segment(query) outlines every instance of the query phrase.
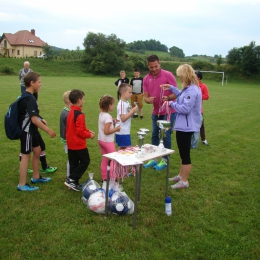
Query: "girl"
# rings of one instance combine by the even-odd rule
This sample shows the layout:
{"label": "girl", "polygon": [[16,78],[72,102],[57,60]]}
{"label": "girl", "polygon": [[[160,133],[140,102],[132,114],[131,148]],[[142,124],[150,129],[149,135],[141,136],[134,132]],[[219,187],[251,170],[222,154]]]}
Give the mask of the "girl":
{"label": "girl", "polygon": [[[114,152],[116,151],[114,141],[114,133],[120,131],[120,126],[118,126],[114,128],[113,119],[109,113],[111,111],[114,109],[115,101],[114,97],[107,95],[103,95],[100,99],[99,105],[101,110],[99,115],[98,128],[98,141],[102,155]],[[100,170],[101,168],[102,181],[105,181],[107,177],[107,171],[108,159],[102,156],[102,160]],[[110,175],[113,168],[113,162],[111,162],[110,169]]]}

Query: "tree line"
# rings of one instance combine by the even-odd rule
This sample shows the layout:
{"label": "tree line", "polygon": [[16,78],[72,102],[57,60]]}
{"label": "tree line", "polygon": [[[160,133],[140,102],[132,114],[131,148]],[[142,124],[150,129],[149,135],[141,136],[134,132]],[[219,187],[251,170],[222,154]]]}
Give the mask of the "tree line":
{"label": "tree line", "polygon": [[[179,48],[175,46],[168,49],[166,45],[162,44],[158,41],[152,39],[145,41],[137,41],[127,44],[124,40],[120,39],[114,34],[106,35],[99,33],[88,32],[83,43],[84,49],[84,53],[80,52],[79,46],[75,52],[69,54],[64,51],[64,55],[73,55],[80,58],[85,68],[90,72],[97,75],[113,75],[119,73],[117,72],[123,69],[128,70],[132,70],[137,67],[141,70],[146,69],[146,59],[145,55],[142,55],[141,50],[155,51],[169,52],[173,56],[181,58],[185,58],[184,52]],[[227,65],[231,66],[231,70],[229,66],[229,71],[238,72],[244,75],[248,76],[260,73],[260,46],[256,46],[253,40],[249,45],[238,48],[234,48],[229,51],[227,57]],[[51,48],[47,43],[43,49],[47,56],[51,58],[52,54]],[[217,65],[220,66],[223,61],[222,57],[216,55]],[[135,53],[129,56],[124,53],[127,50]],[[225,70],[224,66],[218,69]]]}

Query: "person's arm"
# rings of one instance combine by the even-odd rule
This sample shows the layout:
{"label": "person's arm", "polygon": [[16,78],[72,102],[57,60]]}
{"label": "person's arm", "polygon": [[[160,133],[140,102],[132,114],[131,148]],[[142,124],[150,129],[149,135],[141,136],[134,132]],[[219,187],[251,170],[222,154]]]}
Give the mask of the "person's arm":
{"label": "person's arm", "polygon": [[18,75],[19,81],[20,81],[22,77],[21,74],[22,70],[21,69]]}
{"label": "person's arm", "polygon": [[39,120],[38,116],[35,115],[31,117],[31,120],[34,125],[44,131],[52,138],[56,136],[56,133],[48,127],[40,120]]}
{"label": "person's arm", "polygon": [[104,128],[104,134],[107,135],[114,134],[112,133],[119,132],[120,130],[120,126],[118,126],[114,128],[111,129],[110,127],[112,123],[113,122],[107,122],[109,123],[105,123]]}
{"label": "person's arm", "polygon": [[209,92],[207,86],[205,84],[201,84],[202,99],[203,100],[208,100],[209,98]]}
{"label": "person's arm", "polygon": [[128,119],[138,111],[138,106],[137,105],[135,106],[126,114],[122,114],[120,115],[120,119],[123,123],[124,122]]}
{"label": "person's arm", "polygon": [[85,117],[83,113],[81,113],[81,114],[77,116],[75,124],[76,132],[76,133],[80,138],[85,139],[90,139],[94,138],[95,134],[95,133],[86,128]]}
{"label": "person's arm", "polygon": [[155,98],[156,97],[150,97],[148,92],[146,91],[143,92],[144,96],[144,99],[147,104],[153,104],[153,102]]}

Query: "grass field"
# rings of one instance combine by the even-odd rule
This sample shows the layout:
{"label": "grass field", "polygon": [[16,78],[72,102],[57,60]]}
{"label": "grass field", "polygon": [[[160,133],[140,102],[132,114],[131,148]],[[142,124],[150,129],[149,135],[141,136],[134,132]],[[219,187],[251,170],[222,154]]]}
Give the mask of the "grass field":
{"label": "grass field", "polygon": [[[121,216],[111,215],[107,218],[89,211],[81,201],[81,193],[68,190],[64,185],[67,158],[59,139],[59,117],[63,107],[62,94],[67,90],[78,88],[86,93],[84,111],[88,128],[96,132],[99,111],[98,104],[99,98],[104,94],[117,95],[114,83],[117,78],[86,77],[42,77],[42,88],[39,95],[39,107],[42,115],[57,134],[55,139],[49,138],[46,133],[42,134],[47,146],[46,152],[48,163],[59,168],[56,173],[47,175],[53,178],[49,184],[39,185],[40,190],[32,193],[18,192],[16,188],[19,180],[19,141],[11,141],[6,138],[3,125],[3,118],[10,104],[21,93],[17,76],[0,76],[1,96],[0,109],[2,118],[0,136],[1,152],[0,171],[1,175],[0,190],[0,259],[142,259],[159,260],[174,259],[230,259],[235,260],[260,259],[260,222],[259,218],[260,186],[259,170],[260,166],[259,131],[260,127],[259,112],[260,85],[252,84],[233,83],[222,87],[220,83],[205,80],[210,92],[210,100],[204,103],[206,136],[211,146],[205,147],[200,143],[198,149],[191,151],[193,168],[189,179],[191,188],[183,190],[168,190],[172,200],[173,214],[170,218],[164,214],[165,171],[157,172],[151,169],[143,169],[141,200],[138,206],[137,229],[132,231],[132,215]],[[95,172],[94,179],[99,182],[101,178],[99,168],[101,157],[97,140],[87,140],[91,161],[88,172]],[[132,119],[132,143],[137,143],[136,132],[141,126],[151,129],[151,106],[144,105],[144,120]],[[179,156],[176,145],[175,134],[172,135],[172,148],[177,152],[171,156],[170,176],[177,174],[179,167]],[[133,199],[134,195],[134,177],[130,177],[123,182],[124,191]],[[149,142],[152,134],[148,134],[145,141]],[[86,172],[82,181],[89,177]]]}

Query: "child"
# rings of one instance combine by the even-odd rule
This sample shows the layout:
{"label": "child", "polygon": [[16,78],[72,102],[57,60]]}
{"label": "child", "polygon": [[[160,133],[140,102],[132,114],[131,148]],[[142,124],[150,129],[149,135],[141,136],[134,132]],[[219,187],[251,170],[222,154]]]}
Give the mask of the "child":
{"label": "child", "polygon": [[127,100],[131,98],[132,93],[132,89],[131,85],[123,83],[122,83],[119,88],[120,98],[121,96],[119,103],[118,101],[117,110],[117,120],[120,121],[121,130],[117,133],[116,134],[116,142],[120,149],[125,149],[127,146],[131,146],[130,130],[131,128],[131,118],[134,113],[138,111],[138,106],[136,106],[131,109],[129,102]]}
{"label": "child", "polygon": [[115,83],[115,84],[117,87],[117,98],[119,102],[120,97],[119,88],[122,83],[126,83],[129,84],[129,80],[126,76],[126,74],[124,70],[120,71],[120,77]]}
{"label": "child", "polygon": [[[60,117],[60,133],[61,143],[64,144],[64,149],[66,154],[68,153],[68,149],[66,141],[66,129],[67,117],[71,107],[71,103],[69,99],[69,95],[71,91],[66,91],[63,95],[63,100],[65,104],[65,106],[62,111]],[[69,175],[69,161],[67,161],[67,174],[66,176],[68,179]]]}
{"label": "child", "polygon": [[[41,173],[54,173],[57,169],[57,167],[52,167],[48,165],[46,157],[45,150],[46,148],[45,143],[40,133],[37,128],[38,133],[38,137],[39,143],[41,149],[40,160],[42,168]],[[39,107],[37,112],[39,120],[40,120],[46,125],[47,125],[47,121],[40,117],[39,114]],[[35,98],[38,106],[38,93],[36,92],[32,94]],[[34,171],[29,169],[28,169],[27,173],[31,173]],[[20,162],[21,160],[22,155],[20,152]]]}
{"label": "child", "polygon": [[[143,79],[144,78],[140,77],[140,70],[136,69],[135,68],[134,74],[134,78],[131,79],[130,85],[132,86],[133,90],[131,98],[131,103],[133,108],[135,106],[135,102],[138,102],[139,113],[140,119],[143,119],[143,86],[142,88],[143,83]],[[138,117],[137,113],[135,113],[133,117],[135,118]]]}
{"label": "child", "polygon": [[[105,95],[101,97],[99,104],[101,112],[100,111],[99,117],[98,128],[99,126],[98,137],[98,141],[102,155],[109,153],[115,152],[116,151],[114,141],[114,133],[120,131],[120,126],[114,127],[113,123],[113,119],[109,113],[111,111],[114,109],[115,101],[114,97],[107,95]],[[102,156],[102,160],[100,170],[101,168],[102,181],[105,181],[107,178],[107,171],[108,159]],[[111,162],[110,168],[113,169],[113,162]]]}
{"label": "child", "polygon": [[70,172],[69,176],[64,183],[68,187],[76,191],[81,191],[81,185],[79,185],[79,180],[82,176],[86,170],[90,162],[90,159],[88,149],[86,145],[86,139],[93,138],[95,137],[95,133],[91,131],[86,128],[85,117],[81,111],[84,104],[84,92],[76,89],[75,89],[70,92],[69,97],[70,102],[72,103],[71,108],[68,114],[67,120],[66,133],[66,138],[68,149],[68,156],[70,168]]}
{"label": "child", "polygon": [[26,124],[29,119],[30,121],[26,128],[24,129],[23,134],[20,139],[21,145],[21,151],[20,151],[22,155],[20,165],[20,180],[17,189],[20,191],[32,191],[37,190],[40,188],[30,186],[26,181],[27,176],[28,164],[30,157],[31,152],[33,152],[32,165],[33,171],[33,175],[31,179],[31,183],[44,183],[48,182],[52,179],[47,177],[45,178],[40,176],[39,171],[39,160],[41,152],[39,137],[39,133],[38,128],[39,128],[48,133],[48,135],[52,138],[56,136],[55,132],[45,125],[38,117],[38,108],[37,103],[35,98],[32,93],[39,92],[41,85],[41,80],[40,75],[34,72],[28,72],[24,77],[24,81],[26,89],[26,92],[30,93],[33,96],[25,98],[20,101],[19,108],[19,120],[21,127]]}

